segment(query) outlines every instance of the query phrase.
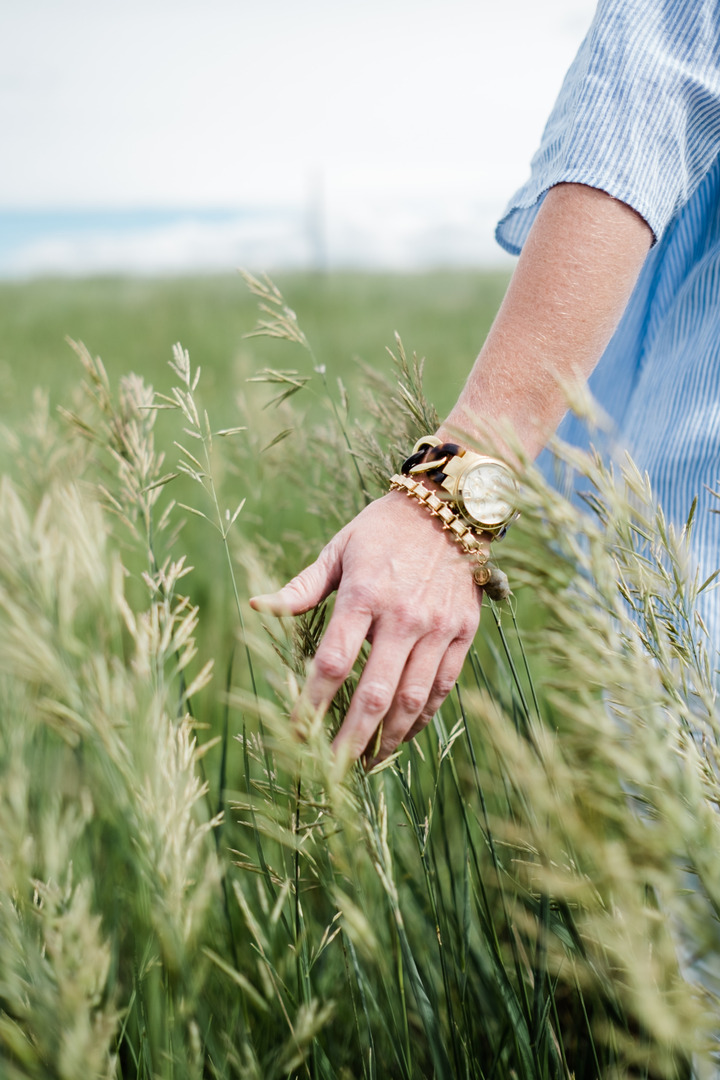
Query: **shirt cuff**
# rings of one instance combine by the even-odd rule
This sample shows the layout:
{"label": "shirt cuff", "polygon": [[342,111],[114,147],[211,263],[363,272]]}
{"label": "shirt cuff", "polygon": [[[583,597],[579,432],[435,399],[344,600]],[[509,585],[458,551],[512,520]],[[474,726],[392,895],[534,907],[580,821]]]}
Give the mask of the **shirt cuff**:
{"label": "shirt cuff", "polygon": [[716,34],[718,0],[600,0],[593,23],[567,75],[532,162],[530,178],[513,197],[497,227],[496,238],[505,250],[518,255],[548,189],[559,183],[580,183],[599,189],[633,208],[647,223],[657,241],[694,194],[720,152],[720,39]]}
{"label": "shirt cuff", "polygon": [[545,197],[550,189],[560,183],[582,184],[600,190],[631,207],[643,218],[652,231],[654,244],[662,230],[662,225],[653,225],[653,209],[634,193],[629,193],[611,178],[594,174],[590,171],[566,169],[560,171],[552,178],[546,177],[524,186],[510,201],[495,230],[495,239],[503,249],[512,255],[519,255]]}

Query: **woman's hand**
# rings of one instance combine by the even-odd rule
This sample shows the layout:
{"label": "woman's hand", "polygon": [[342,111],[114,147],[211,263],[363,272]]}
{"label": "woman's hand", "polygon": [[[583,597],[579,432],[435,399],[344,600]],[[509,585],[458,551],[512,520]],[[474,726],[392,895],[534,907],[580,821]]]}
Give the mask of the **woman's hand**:
{"label": "woman's hand", "polygon": [[371,651],[345,719],[332,746],[352,759],[373,751],[379,726],[383,726],[378,750],[367,764],[371,766],[391,754],[402,741],[414,737],[429,721],[453,687],[478,626],[482,593],[474,582],[468,557],[425,509],[400,492],[391,492],[367,507],[332,539],[315,561],[278,592],[251,599],[254,609],[276,615],[296,615],[308,611],[337,589],[334,612],[310,667],[301,701],[315,710],[325,711],[355,663],[365,639],[371,643]]}
{"label": "woman's hand", "polygon": [[[372,651],[334,745],[356,757],[373,748],[378,725],[384,725],[376,761],[390,754],[402,740],[412,738],[428,721],[452,688],[478,625],[481,597],[466,556],[424,508],[399,492],[393,492],[367,507],[329,543],[315,562],[278,593],[251,601],[256,608],[280,615],[306,612],[337,588],[335,611],[312,664],[303,694],[309,705],[324,710],[350,671],[365,639],[372,643]],[[567,408],[567,385],[591,372],[621,318],[652,240],[652,230],[634,210],[604,192],[577,183],[555,185],[547,194],[525,244],[503,304],[456,406],[438,435],[442,441],[463,430],[482,447],[489,435],[510,427],[528,457],[536,456]],[[505,457],[505,448],[493,440],[491,451]]]}

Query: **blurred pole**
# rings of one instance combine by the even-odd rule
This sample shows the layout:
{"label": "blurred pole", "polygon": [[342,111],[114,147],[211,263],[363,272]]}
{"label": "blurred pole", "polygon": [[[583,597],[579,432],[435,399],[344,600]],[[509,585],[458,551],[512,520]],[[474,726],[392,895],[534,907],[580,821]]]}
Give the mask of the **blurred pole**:
{"label": "blurred pole", "polygon": [[323,168],[319,167],[310,173],[308,180],[307,223],[308,246],[311,268],[322,274],[326,273],[328,269],[328,260],[326,226],[326,208],[325,177]]}

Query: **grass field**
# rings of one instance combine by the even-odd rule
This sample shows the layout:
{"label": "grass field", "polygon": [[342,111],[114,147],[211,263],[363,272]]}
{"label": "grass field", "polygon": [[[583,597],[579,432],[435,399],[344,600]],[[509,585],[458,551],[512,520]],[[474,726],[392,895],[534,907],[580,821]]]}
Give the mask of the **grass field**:
{"label": "grass field", "polygon": [[[683,537],[669,528],[647,485],[630,467],[615,475],[589,456],[575,462],[597,493],[597,513],[580,514],[529,468],[522,478],[523,513],[498,555],[514,589],[511,602],[484,604],[481,630],[458,686],[426,730],[382,771],[339,774],[324,732],[344,718],[358,670],[300,740],[289,737],[288,713],[323,629],[323,610],[297,620],[265,620],[248,609],[249,592],[295,572],[363,501],[365,481],[378,493],[406,445],[433,424],[412,369],[392,364],[385,346],[427,356],[425,390],[441,414],[450,406],[490,324],[506,283],[501,274],[441,273],[417,276],[286,276],[279,282],[311,346],[251,336],[259,308],[241,279],[42,281],[0,286],[0,410],[3,475],[0,493],[0,1075],[6,1080],[483,1080],[683,1080],[709,1066],[717,1032],[717,1002],[692,965],[719,957],[720,739],[712,658],[693,612],[699,585],[683,571]],[[66,335],[87,345],[83,364]]]}
{"label": "grass field", "polygon": [[[136,279],[49,280],[0,284],[0,370],[3,382],[0,417],[16,419],[27,407],[34,386],[46,386],[57,403],[77,379],[78,364],[64,343],[65,336],[84,341],[92,353],[101,356],[112,380],[132,369],[157,386],[166,383],[171,345],[179,340],[204,371],[203,394],[220,427],[232,423],[235,395],[245,389],[245,378],[281,357],[283,366],[293,366],[286,349],[274,350],[267,341],[246,341],[243,337],[255,324],[257,306],[239,275],[166,280]],[[354,359],[387,369],[386,349],[397,330],[408,348],[428,357],[427,390],[441,412],[449,409],[480,347],[503,294],[507,277],[502,273],[448,272],[418,275],[373,275],[353,274],[279,276],[278,282],[289,304],[297,310],[320,361],[326,364],[332,376],[340,376],[351,384]]]}
{"label": "grass field", "polygon": [[[313,374],[313,364],[325,364],[332,394],[338,378],[346,384],[351,405],[349,425],[367,420],[358,389],[363,381],[361,364],[368,365],[392,377],[392,363],[387,353],[398,331],[407,348],[426,358],[426,391],[440,413],[449,410],[483,341],[505,289],[506,274],[473,272],[449,272],[419,275],[338,274],[282,276],[277,283],[298,315],[315,356],[285,342],[246,337],[257,321],[257,304],[240,275],[165,280],[139,279],[44,280],[0,285],[0,381],[0,420],[16,426],[30,410],[36,387],[48,390],[51,412],[59,405],[69,407],[83,371],[66,338],[84,343],[93,356],[100,356],[113,385],[132,370],[159,391],[167,392],[173,378],[168,366],[176,341],[189,351],[193,365],[203,368],[198,396],[216,430],[246,423],[250,431],[236,440],[224,463],[242,475],[223,474],[220,481],[229,502],[247,498],[243,521],[248,539],[269,541],[282,547],[277,559],[278,573],[292,574],[330,538],[338,525],[308,511],[307,495],[285,468],[295,452],[293,437],[262,451],[290,422],[311,425],[328,413],[324,390],[318,377],[301,396],[292,422],[267,404],[274,395],[269,387],[247,382],[266,366]],[[222,552],[212,536],[187,529],[188,556],[194,568],[192,598],[213,615],[206,623],[219,638],[229,639],[224,627],[232,620],[232,606],[225,590]],[[175,424],[161,416],[156,430],[170,469],[177,457]],[[181,479],[174,494],[185,503],[191,494]],[[217,656],[217,638],[208,645]]]}

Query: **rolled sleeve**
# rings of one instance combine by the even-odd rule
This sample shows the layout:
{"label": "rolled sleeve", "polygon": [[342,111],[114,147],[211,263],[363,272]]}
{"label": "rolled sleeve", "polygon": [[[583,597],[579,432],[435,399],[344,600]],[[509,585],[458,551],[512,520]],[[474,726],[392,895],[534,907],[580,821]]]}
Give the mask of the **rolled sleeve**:
{"label": "rolled sleeve", "polygon": [[692,195],[720,152],[720,0],[600,0],[591,28],[569,70],[531,166],[531,178],[515,193],[496,229],[496,240],[510,253],[519,254],[546,192],[557,183],[579,183],[598,188],[631,206],[647,221],[657,241]]}

